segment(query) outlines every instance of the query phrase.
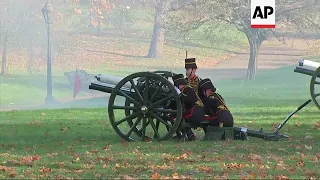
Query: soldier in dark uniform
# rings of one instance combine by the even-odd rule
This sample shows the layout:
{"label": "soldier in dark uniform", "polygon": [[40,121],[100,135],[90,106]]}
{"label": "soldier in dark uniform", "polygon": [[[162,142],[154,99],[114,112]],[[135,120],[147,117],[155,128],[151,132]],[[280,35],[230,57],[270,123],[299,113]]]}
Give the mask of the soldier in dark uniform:
{"label": "soldier in dark uniform", "polygon": [[233,117],[231,113],[227,107],[224,100],[221,95],[216,92],[216,89],[212,83],[210,79],[207,78],[202,80],[199,83],[199,91],[205,96],[202,100],[204,104],[204,106],[205,114],[209,116],[210,117],[205,117],[205,119],[210,121],[210,125],[215,126],[219,126],[219,123],[223,123],[223,127],[233,127],[234,122]]}
{"label": "soldier in dark uniform", "polygon": [[189,58],[185,59],[185,65],[186,75],[186,79],[191,87],[193,88],[199,97],[203,94],[199,94],[198,89],[198,84],[201,79],[201,78],[196,75],[197,66],[196,63],[196,59],[194,58]]}
{"label": "soldier in dark uniform", "polygon": [[[196,94],[194,90],[191,86],[187,85],[188,83],[182,74],[179,74],[172,77],[174,84],[180,91],[179,97],[182,103],[183,107],[183,118],[185,122],[191,124],[192,127],[195,128],[200,126],[200,122],[203,118],[204,116],[204,112],[203,105],[200,99]],[[181,131],[184,135],[183,138],[187,138],[184,136],[186,135],[188,140],[191,141],[196,139],[196,138],[190,127],[181,127]]]}

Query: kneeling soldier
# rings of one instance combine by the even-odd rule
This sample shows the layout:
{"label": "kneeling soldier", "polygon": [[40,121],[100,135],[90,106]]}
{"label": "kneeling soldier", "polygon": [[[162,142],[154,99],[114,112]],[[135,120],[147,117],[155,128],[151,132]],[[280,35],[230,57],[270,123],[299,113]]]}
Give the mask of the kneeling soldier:
{"label": "kneeling soldier", "polygon": [[204,108],[205,114],[209,116],[209,117],[205,119],[210,121],[210,125],[215,126],[219,126],[219,123],[223,123],[223,127],[233,127],[234,122],[233,117],[231,113],[227,107],[224,101],[224,100],[220,94],[216,93],[216,89],[212,83],[210,79],[206,78],[206,79],[201,80],[199,84],[199,92],[200,90],[202,94],[203,92],[204,97],[202,100],[204,104]]}
{"label": "kneeling soldier", "polygon": [[[200,99],[196,94],[196,93],[193,88],[187,85],[188,83],[181,73],[172,77],[174,84],[180,91],[179,97],[184,108],[183,118],[185,122],[191,124],[192,127],[195,128],[200,126],[200,122],[203,118],[204,116],[204,112],[203,105]],[[187,139],[190,141],[195,140],[196,138],[190,127],[183,127],[182,129],[181,127],[181,132],[186,135],[187,135]]]}

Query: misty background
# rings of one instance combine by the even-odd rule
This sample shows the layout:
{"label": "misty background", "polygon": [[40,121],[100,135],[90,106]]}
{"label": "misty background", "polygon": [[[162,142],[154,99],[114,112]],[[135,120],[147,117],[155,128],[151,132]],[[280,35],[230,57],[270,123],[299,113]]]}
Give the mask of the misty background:
{"label": "misty background", "polygon": [[[0,0],[0,45],[1,71],[0,100],[1,110],[52,108],[93,107],[106,107],[109,95],[88,89],[89,82],[97,74],[106,74],[124,77],[134,72],[154,70],[166,70],[184,74],[184,61],[187,49],[189,57],[195,57],[199,68],[197,73],[200,77],[212,79],[229,99],[232,104],[242,103],[240,99],[232,101],[231,95],[237,90],[229,84],[257,80],[256,76],[269,70],[295,65],[302,58],[311,59],[315,61],[320,60],[319,26],[320,22],[320,3],[316,0],[303,0],[298,2],[289,0],[276,1],[276,29],[250,29],[250,1],[224,0],[77,0],[51,0],[54,10],[51,31],[53,90],[53,96],[57,102],[52,106],[48,107],[44,105],[46,94],[47,42],[47,32],[43,15],[40,10],[45,6],[46,0]],[[73,100],[74,74],[75,69],[80,70],[81,82],[81,91]],[[264,79],[264,83],[272,84],[274,79]],[[293,74],[293,67],[286,72]],[[223,82],[228,80],[229,85]],[[240,85],[236,87],[247,88]]]}

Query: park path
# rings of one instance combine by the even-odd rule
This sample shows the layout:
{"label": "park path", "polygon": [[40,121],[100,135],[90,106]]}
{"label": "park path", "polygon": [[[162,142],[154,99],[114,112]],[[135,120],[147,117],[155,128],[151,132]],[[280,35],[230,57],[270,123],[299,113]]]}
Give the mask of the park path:
{"label": "park path", "polygon": [[[258,61],[258,68],[257,73],[270,69],[273,69],[289,65],[295,64],[302,58],[303,58],[308,51],[310,47],[310,42],[303,39],[297,39],[285,40],[286,44],[277,40],[278,39],[273,38],[264,42],[261,47],[259,54]],[[200,77],[204,78],[210,78],[214,82],[221,80],[227,79],[231,79],[242,78],[246,77],[246,70],[248,65],[249,53],[247,52],[235,52],[231,55],[234,57],[224,60],[218,63],[213,67],[209,69],[199,69],[197,73]],[[0,107],[0,111],[6,111],[28,109],[44,109],[48,107],[46,107],[37,105],[21,106],[14,105],[9,107]],[[103,93],[98,93],[98,94],[81,98],[77,98],[77,100],[81,99],[83,100],[92,98],[96,97],[100,97],[104,98],[107,96]],[[72,102],[72,100],[58,100],[62,103],[67,103]],[[67,108],[57,104],[57,108]]]}
{"label": "park path", "polygon": [[[258,61],[258,68],[257,73],[267,70],[295,64],[302,58],[304,58],[306,54],[310,48],[310,44],[314,41],[312,41],[301,39],[290,39],[283,42],[279,42],[279,40],[273,37],[272,39],[265,41],[262,45],[259,52]],[[199,69],[198,73],[200,77],[205,77],[210,78],[213,82],[225,79],[243,78],[246,77],[246,72],[248,64],[249,56],[248,52],[243,53],[239,52],[234,52],[232,58],[220,62],[210,69]]]}

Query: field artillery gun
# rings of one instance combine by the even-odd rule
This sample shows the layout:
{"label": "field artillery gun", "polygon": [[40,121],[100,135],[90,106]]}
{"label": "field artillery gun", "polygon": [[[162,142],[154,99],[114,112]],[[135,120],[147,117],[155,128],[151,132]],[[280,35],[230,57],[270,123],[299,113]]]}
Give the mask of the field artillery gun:
{"label": "field artillery gun", "polygon": [[243,128],[239,128],[235,127],[235,132],[246,132],[248,136],[252,136],[265,139],[268,140],[276,140],[284,138],[287,138],[288,136],[279,134],[282,128],[292,116],[307,105],[312,101],[314,102],[314,103],[318,108],[320,111],[320,105],[317,98],[318,97],[320,96],[320,92],[317,93],[317,85],[320,85],[320,63],[308,60],[301,59],[298,63],[299,64],[295,67],[294,72],[303,74],[311,76],[310,87],[310,91],[311,99],[309,99],[300,106],[295,110],[289,114],[286,118],[281,124],[277,126],[275,132],[271,133],[267,133],[248,130]]}
{"label": "field artillery gun", "polygon": [[317,86],[320,85],[320,79],[319,81],[320,75],[320,63],[318,62],[311,61],[309,60],[301,59],[298,63],[298,64],[294,70],[294,72],[303,74],[311,76],[310,87],[310,92],[311,98],[314,103],[319,109],[320,111],[320,105],[317,98],[318,97],[320,96],[320,92],[316,93],[318,92],[316,91],[320,89],[319,88],[317,89]]}
{"label": "field artillery gun", "polygon": [[[110,122],[113,128],[120,137],[128,141],[144,141],[151,138],[160,141],[171,138],[177,131],[182,120],[182,106],[177,93],[170,78],[176,73],[165,71],[155,71],[153,72],[140,72],[134,73],[124,78],[99,74],[94,77],[98,80],[89,84],[89,89],[105,92],[110,94],[108,105],[108,113]],[[210,127],[208,119],[201,121],[201,127],[207,126],[207,130],[204,139],[208,140],[213,139],[217,139],[217,132],[214,131],[220,131],[218,139],[244,139],[248,136],[276,141],[285,138],[289,137],[281,134],[280,131],[289,119],[297,112],[312,101],[309,100],[288,115],[283,122],[278,126],[274,132],[267,133],[262,130],[250,130],[241,127],[225,128]],[[228,137],[226,137],[226,133],[224,129],[231,130]]]}
{"label": "field artillery gun", "polygon": [[107,75],[97,75],[94,77],[98,80],[89,84],[89,89],[101,91],[110,94],[108,105],[109,120],[113,128],[119,136],[128,141],[132,141],[147,140],[151,137],[159,141],[171,138],[178,129],[182,118],[182,106],[175,88],[169,78],[175,74],[167,71],[156,71],[154,72],[140,72],[134,73],[124,78]]}
{"label": "field artillery gun", "polygon": [[308,60],[301,59],[298,63],[299,64],[295,67],[294,72],[312,76],[311,78],[310,85],[310,89],[311,99],[309,99],[300,106],[295,110],[288,115],[282,123],[278,125],[275,131],[271,133],[266,133],[262,131],[262,129],[259,131],[255,131],[249,130],[245,128],[241,128],[235,127],[234,129],[235,133],[241,134],[245,133],[249,136],[260,138],[267,140],[279,140],[283,138],[288,138],[288,136],[280,134],[280,131],[287,122],[292,116],[303,108],[307,105],[312,101],[313,101],[316,106],[320,109],[320,105],[317,98],[318,97],[320,96],[320,92],[317,93],[316,85],[320,85],[319,77],[320,79],[320,63]]}

